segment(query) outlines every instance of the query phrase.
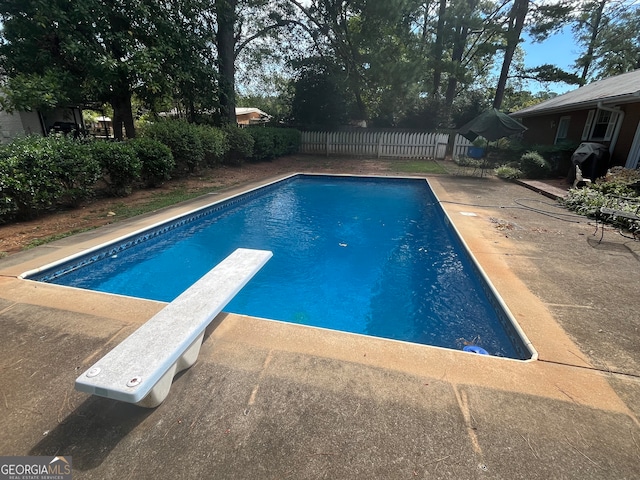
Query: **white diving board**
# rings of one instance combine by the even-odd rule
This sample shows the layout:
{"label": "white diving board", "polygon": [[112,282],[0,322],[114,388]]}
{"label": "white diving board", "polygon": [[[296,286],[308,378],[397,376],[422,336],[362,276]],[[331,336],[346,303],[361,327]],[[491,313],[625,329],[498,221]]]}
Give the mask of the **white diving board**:
{"label": "white diving board", "polygon": [[206,327],[265,264],[273,256],[271,251],[238,249],[230,255],[108,353],[75,380],[76,390],[151,408],[157,407],[166,398],[175,375],[194,364],[198,356]]}

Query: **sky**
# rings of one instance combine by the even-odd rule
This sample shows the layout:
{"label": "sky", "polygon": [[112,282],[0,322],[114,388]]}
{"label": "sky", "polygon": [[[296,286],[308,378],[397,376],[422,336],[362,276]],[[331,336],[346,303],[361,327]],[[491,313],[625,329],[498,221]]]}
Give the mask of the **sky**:
{"label": "sky", "polygon": [[[575,43],[569,27],[566,27],[562,32],[550,37],[542,43],[534,43],[526,36],[522,47],[525,51],[525,67],[533,67],[545,64],[552,64],[569,72],[573,72],[572,65],[579,54],[578,47]],[[570,85],[563,83],[555,83],[549,85],[548,90],[559,94],[576,89],[577,85]],[[533,93],[542,90],[546,88],[538,82],[530,82],[528,86]]]}

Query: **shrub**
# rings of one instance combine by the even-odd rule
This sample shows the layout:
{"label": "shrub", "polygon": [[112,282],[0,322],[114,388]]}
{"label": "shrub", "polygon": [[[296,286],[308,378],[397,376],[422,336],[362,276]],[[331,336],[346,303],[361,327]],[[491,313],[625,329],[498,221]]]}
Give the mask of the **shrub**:
{"label": "shrub", "polygon": [[459,166],[463,167],[467,167],[480,168],[483,164],[483,160],[475,159],[465,156],[456,156],[454,159],[454,163]]}
{"label": "shrub", "polygon": [[546,178],[551,172],[551,166],[540,154],[534,151],[530,151],[523,154],[520,159],[519,168],[522,172],[525,178]]}
{"label": "shrub", "polygon": [[55,204],[64,192],[64,186],[59,180],[55,159],[54,150],[46,138],[35,136],[30,136],[17,139],[0,149],[0,194],[2,199],[0,203],[0,213],[4,221],[12,217],[25,218],[31,218]]}
{"label": "shrub", "polygon": [[0,158],[0,224],[4,223],[16,215],[17,211],[17,206],[15,200],[10,195],[8,189],[9,187],[6,183],[6,176],[4,173],[6,164],[2,158]]}
{"label": "shrub", "polygon": [[254,128],[249,128],[245,130],[249,133],[253,139],[254,142],[253,147],[253,151],[251,157],[254,160],[268,160],[275,157],[275,150],[274,137],[270,129],[263,127],[258,127]]}
{"label": "shrub", "polygon": [[129,142],[139,160],[141,161],[141,176],[143,181],[147,187],[157,187],[170,178],[171,173],[175,167],[175,163],[170,148],[159,141],[151,138],[141,137],[143,138],[137,138]]}
{"label": "shrub", "polygon": [[302,136],[300,131],[296,129],[280,129],[281,132],[283,132],[282,138],[284,139],[285,143],[285,149],[284,154],[289,155],[298,152],[301,146]]}
{"label": "shrub", "polygon": [[487,148],[488,144],[488,142],[484,137],[480,136],[477,137],[477,138],[473,140],[472,145],[479,148]]}
{"label": "shrub", "polygon": [[109,194],[116,196],[126,196],[131,193],[134,182],[140,178],[142,166],[142,162],[138,159],[132,146],[126,143],[116,142],[96,141],[91,143],[91,151],[102,167],[105,181],[109,187]]}
{"label": "shrub", "polygon": [[152,138],[161,142],[168,146],[173,156],[176,166],[176,170],[178,174],[186,171],[193,172],[197,170],[204,162],[205,154],[202,144],[199,132],[198,127],[183,120],[164,120],[145,126],[141,133],[146,137]]}
{"label": "shrub", "polygon": [[228,150],[227,136],[222,130],[206,125],[200,125],[196,127],[200,138],[204,153],[204,162],[209,166],[213,166],[221,164]]}
{"label": "shrub", "polygon": [[571,188],[563,202],[566,207],[581,214],[593,217],[598,215],[601,219],[620,227],[635,231],[640,230],[640,222],[616,216],[603,216],[600,212],[600,207],[606,207],[615,210],[636,214],[640,200],[638,196],[637,188],[640,181],[640,172],[636,170],[631,170],[620,167],[612,167],[606,176],[583,188]]}
{"label": "shrub", "polygon": [[73,205],[93,195],[95,183],[101,177],[101,166],[97,159],[92,155],[89,145],[85,143],[65,137],[49,137],[47,141],[53,151],[53,160],[55,164],[58,178],[64,188],[62,200]]}
{"label": "shrub", "polygon": [[634,195],[630,196],[622,196],[605,193],[593,185],[587,187],[570,189],[567,196],[563,201],[564,205],[569,209],[586,216],[593,217],[597,217],[606,222],[636,232],[640,230],[640,222],[638,221],[614,215],[604,215],[600,213],[600,207],[606,207],[617,211],[626,212],[632,214],[637,215],[640,198]]}
{"label": "shrub", "polygon": [[299,130],[268,127],[255,127],[246,129],[254,140],[253,152],[251,158],[255,160],[267,160],[296,152],[299,148],[301,137]]}
{"label": "shrub", "polygon": [[520,178],[522,173],[519,169],[512,166],[506,165],[502,165],[494,170],[496,176],[503,179],[512,180]]}
{"label": "shrub", "polygon": [[594,217],[601,207],[605,205],[605,195],[601,192],[594,188],[588,187],[583,188],[573,188],[569,190],[567,195],[563,200],[563,204],[569,209],[586,216]]}
{"label": "shrub", "polygon": [[640,184],[640,171],[617,166],[610,169],[605,176],[597,179],[593,187],[605,194],[624,196],[635,196]]}
{"label": "shrub", "polygon": [[248,133],[247,129],[242,129],[234,125],[227,124],[222,129],[226,136],[228,146],[228,150],[225,156],[224,163],[232,165],[239,165],[247,158],[251,157],[253,153],[254,140],[250,133]]}
{"label": "shrub", "polygon": [[91,155],[87,145],[76,140],[62,137],[51,137],[30,136],[17,139],[0,149],[0,218],[6,220],[11,217],[30,218],[60,202],[75,204],[79,201],[92,195],[95,182],[100,176],[100,166]]}
{"label": "shrub", "polygon": [[511,155],[519,157],[531,150],[538,153],[549,162],[553,173],[560,176],[566,176],[572,166],[571,161],[571,156],[579,144],[568,141],[563,141],[557,144],[551,145],[539,145],[541,144],[527,145],[523,144],[519,139],[503,139],[505,142],[505,148]]}

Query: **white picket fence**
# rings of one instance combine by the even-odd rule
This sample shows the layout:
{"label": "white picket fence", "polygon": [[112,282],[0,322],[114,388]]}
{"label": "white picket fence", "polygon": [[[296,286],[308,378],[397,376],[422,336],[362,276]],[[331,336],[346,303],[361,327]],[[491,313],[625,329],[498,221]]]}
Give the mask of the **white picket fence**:
{"label": "white picket fence", "polygon": [[472,142],[467,139],[461,135],[456,134],[454,142],[453,157],[456,158],[464,156],[467,156],[468,147],[473,146]]}
{"label": "white picket fence", "polygon": [[[440,133],[373,132],[367,131],[302,132],[300,153],[331,155],[362,156],[370,156],[380,158],[411,158],[424,159],[429,158],[444,159],[450,134]],[[466,155],[467,147],[472,143],[460,135],[456,135],[453,156],[461,156]]]}

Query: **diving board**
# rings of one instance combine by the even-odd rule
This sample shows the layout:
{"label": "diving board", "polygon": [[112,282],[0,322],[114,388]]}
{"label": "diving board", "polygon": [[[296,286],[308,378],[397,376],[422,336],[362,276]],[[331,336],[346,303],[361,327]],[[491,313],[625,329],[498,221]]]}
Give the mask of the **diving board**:
{"label": "diving board", "polygon": [[273,256],[271,251],[245,249],[240,248],[235,251],[103,357],[75,380],[75,388],[80,391],[151,408],[158,406],[166,398],[175,375],[194,364],[198,356],[206,327],[265,264]]}

